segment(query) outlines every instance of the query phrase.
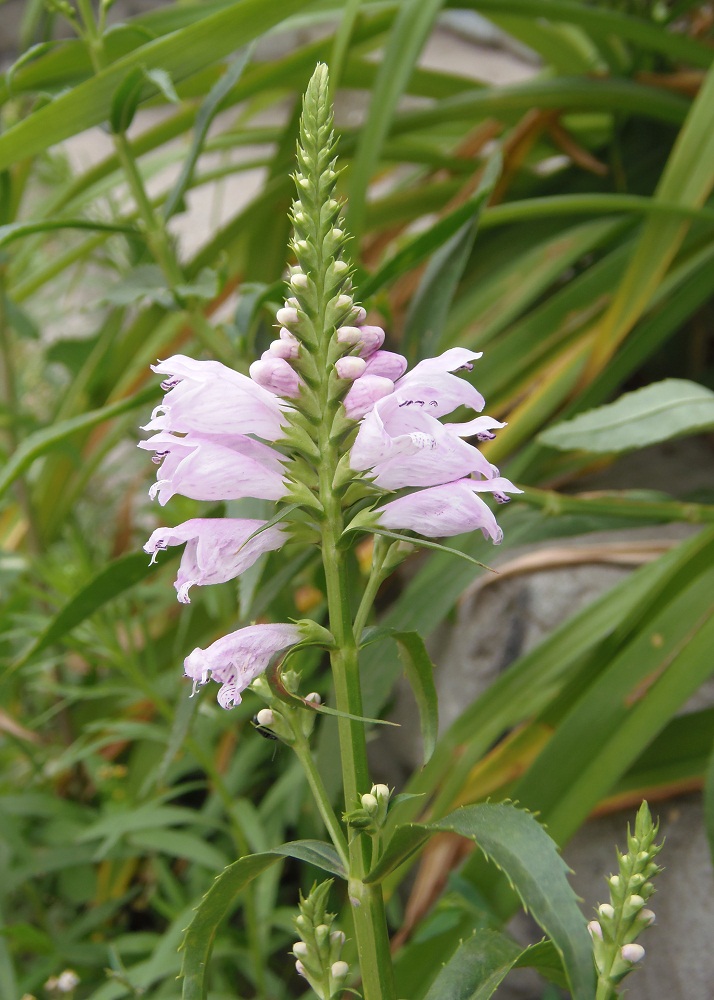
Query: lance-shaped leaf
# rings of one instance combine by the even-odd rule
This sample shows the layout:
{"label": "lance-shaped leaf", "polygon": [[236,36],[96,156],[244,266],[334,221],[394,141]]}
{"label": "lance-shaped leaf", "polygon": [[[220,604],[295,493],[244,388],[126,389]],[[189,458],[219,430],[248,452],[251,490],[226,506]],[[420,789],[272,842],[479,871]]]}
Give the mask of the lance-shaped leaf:
{"label": "lance-shaped leaf", "polygon": [[366,882],[379,882],[416,852],[428,837],[437,832],[452,832],[473,840],[484,855],[505,873],[527,909],[553,942],[562,959],[573,997],[577,1000],[591,1000],[594,995],[594,976],[591,945],[584,918],[578,907],[575,894],[566,877],[568,869],[555,844],[532,814],[506,803],[493,804],[488,803],[460,808],[440,820],[429,824],[408,824],[397,828],[383,855],[366,878]]}
{"label": "lance-shaped leaf", "polygon": [[539,436],[544,444],[563,450],[576,449],[599,453],[619,452],[643,447],[676,437],[714,429],[714,392],[699,384],[684,379],[666,379],[621,396],[616,402],[583,412],[570,420],[557,424]]}
{"label": "lance-shaped leaf", "polygon": [[181,946],[184,953],[181,972],[183,979],[183,1000],[205,1000],[206,972],[217,929],[241,890],[262,873],[284,857],[291,857],[307,862],[342,878],[347,876],[335,850],[327,843],[311,840],[303,840],[285,844],[270,851],[243,857],[226,868],[216,879],[195,910],[195,914],[187,929]]}

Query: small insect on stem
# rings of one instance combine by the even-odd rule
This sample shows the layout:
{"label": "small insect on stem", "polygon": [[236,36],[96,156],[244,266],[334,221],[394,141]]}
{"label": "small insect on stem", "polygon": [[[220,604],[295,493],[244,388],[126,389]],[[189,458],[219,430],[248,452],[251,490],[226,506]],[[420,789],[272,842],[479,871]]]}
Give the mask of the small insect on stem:
{"label": "small insect on stem", "polygon": [[279,737],[267,727],[259,722],[257,714],[251,720],[251,724],[259,735],[266,739],[273,741],[278,741]]}

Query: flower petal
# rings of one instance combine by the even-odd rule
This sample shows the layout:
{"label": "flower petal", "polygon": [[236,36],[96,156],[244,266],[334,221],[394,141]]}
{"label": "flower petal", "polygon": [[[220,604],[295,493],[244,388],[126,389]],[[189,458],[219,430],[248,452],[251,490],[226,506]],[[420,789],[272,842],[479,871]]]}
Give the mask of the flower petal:
{"label": "flower petal", "polygon": [[401,377],[406,370],[408,362],[404,357],[396,353],[382,350],[375,350],[367,359],[365,374],[369,375],[385,377],[395,381]]}
{"label": "flower petal", "polygon": [[260,624],[245,627],[218,639],[205,649],[196,648],[184,660],[185,675],[194,680],[194,686],[205,684],[209,678],[221,684],[217,699],[223,708],[228,709],[240,703],[242,693],[254,679],[266,670],[272,657],[277,653],[300,641],[301,635],[299,626],[288,624]]}
{"label": "flower petal", "polygon": [[197,361],[181,355],[176,355],[152,367],[154,371],[170,376],[163,384],[167,392],[162,405],[155,410],[151,420],[144,429],[188,433],[192,431],[204,434],[255,434],[267,440],[275,441],[280,437],[286,403],[248,377],[215,361]]}
{"label": "flower petal", "polygon": [[161,506],[177,493],[196,500],[223,500],[250,497],[273,500],[280,500],[287,493],[281,456],[267,445],[242,435],[208,436],[193,434],[181,439],[165,432],[157,434],[139,444],[140,448],[157,451],[156,457],[163,462],[157,474],[157,481],[149,492],[152,498],[158,496]]}
{"label": "flower petal", "polygon": [[501,477],[485,482],[463,479],[416,492],[390,502],[376,510],[381,526],[390,529],[408,529],[428,537],[447,537],[479,529],[497,544],[502,540],[503,534],[492,511],[475,493],[486,491],[523,492]]}
{"label": "flower petal", "polygon": [[460,368],[471,367],[471,361],[482,357],[481,353],[459,348],[451,348],[436,358],[426,359],[416,365],[414,369],[398,380],[395,386],[395,392],[402,405],[426,409],[434,416],[439,417],[451,412],[459,406],[464,405],[480,412],[485,404],[483,397],[469,382],[450,373]]}
{"label": "flower petal", "polygon": [[236,578],[254,563],[264,553],[281,547],[285,543],[284,524],[273,525],[250,537],[265,525],[266,521],[250,519],[214,518],[194,518],[172,528],[157,528],[144,546],[145,551],[152,554],[152,563],[158,552],[172,545],[186,544],[175,583],[180,603],[190,603],[188,592],[191,586],[221,583]]}
{"label": "flower petal", "polygon": [[343,401],[347,416],[355,420],[363,418],[378,400],[391,394],[394,390],[394,383],[389,379],[381,376],[365,374],[354,381]]}

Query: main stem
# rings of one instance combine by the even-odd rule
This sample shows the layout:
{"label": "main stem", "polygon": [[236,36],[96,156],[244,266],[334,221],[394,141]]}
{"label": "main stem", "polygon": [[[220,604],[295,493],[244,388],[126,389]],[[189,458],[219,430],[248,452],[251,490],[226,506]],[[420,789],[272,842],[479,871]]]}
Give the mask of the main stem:
{"label": "main stem", "polygon": [[[320,434],[321,440],[320,496],[325,515],[322,530],[322,551],[330,626],[336,645],[331,657],[337,710],[351,715],[362,716],[362,702],[357,648],[352,623],[344,551],[339,544],[343,526],[341,506],[331,487],[338,457],[336,449],[329,441],[330,420],[325,420]],[[353,915],[365,1000],[393,1000],[395,992],[387,926],[381,886],[364,884],[371,862],[370,838],[356,833],[349,843],[349,893],[353,906]],[[368,791],[371,786],[368,770],[364,724],[339,716],[338,724],[345,804],[348,811],[358,806],[360,794]]]}

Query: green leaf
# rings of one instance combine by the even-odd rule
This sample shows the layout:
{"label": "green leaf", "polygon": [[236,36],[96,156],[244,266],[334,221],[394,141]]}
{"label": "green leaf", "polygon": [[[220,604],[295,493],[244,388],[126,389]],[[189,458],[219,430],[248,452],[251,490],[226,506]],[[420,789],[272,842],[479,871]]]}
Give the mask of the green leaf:
{"label": "green leaf", "polygon": [[108,119],[113,98],[122,82],[133,69],[162,69],[179,82],[225,57],[305,6],[304,0],[284,0],[279,4],[266,4],[264,0],[237,0],[227,8],[211,13],[188,26],[135,48],[132,52],[116,60],[96,75],[56,98],[51,104],[36,111],[0,136],[0,170],[20,159],[29,158],[78,132]]}
{"label": "green leaf", "polygon": [[56,445],[78,432],[88,430],[97,425],[153,400],[157,396],[158,390],[156,386],[150,386],[131,397],[126,398],[102,408],[79,415],[29,435],[16,450],[0,475],[0,496],[4,493],[8,488],[35,460],[49,451]]}
{"label": "green leaf", "polygon": [[496,573],[497,571],[466,553],[456,548],[416,536],[412,536],[372,526],[366,527],[359,525],[354,526],[348,525],[343,533],[360,530],[405,542],[417,547],[426,548],[450,554],[490,572]]}
{"label": "green leaf", "polygon": [[433,676],[433,666],[421,636],[415,632],[394,632],[394,638],[397,643],[402,662],[418,706],[423,744],[424,763],[428,762],[433,753],[438,734],[438,699]]}
{"label": "green leaf", "polygon": [[436,822],[425,824],[408,824],[397,828],[384,853],[365,881],[378,882],[414,854],[428,837],[438,832],[452,832],[473,840],[484,855],[505,873],[527,909],[551,939],[562,958],[574,1000],[592,1000],[594,993],[594,976],[591,942],[573,890],[566,879],[567,866],[559,855],[555,844],[532,814],[506,803],[488,803],[459,809]]}
{"label": "green leaf", "polygon": [[115,133],[123,133],[128,129],[132,122],[139,104],[146,82],[146,73],[142,68],[136,67],[129,72],[116,89],[112,98],[109,114],[109,122],[112,129]]}
{"label": "green leaf", "polygon": [[176,91],[170,75],[166,70],[158,69],[143,70],[145,78],[157,87],[169,103],[180,104],[180,99]]}
{"label": "green leaf", "polygon": [[383,143],[389,131],[393,114],[413,72],[415,64],[444,0],[405,0],[399,7],[390,32],[373,89],[367,120],[362,128],[350,178],[347,227],[352,236],[358,239],[362,230],[368,185],[379,159]]}
{"label": "green leaf", "polygon": [[244,857],[232,864],[219,875],[196,909],[195,914],[185,933],[181,947],[184,952],[181,973],[183,980],[182,1000],[205,1000],[205,977],[217,928],[230,909],[240,891],[263,872],[287,855],[313,864],[344,879],[346,874],[337,854],[329,844],[308,840],[288,843],[272,851]]}
{"label": "green leaf", "polygon": [[197,113],[191,146],[187,155],[183,161],[181,171],[162,208],[162,214],[165,220],[171,218],[183,204],[184,196],[191,182],[196,164],[203,147],[210,126],[223,101],[239,80],[251,56],[252,47],[248,46],[239,52],[223,74],[210,90]]}
{"label": "green leaf", "polygon": [[105,604],[143,580],[158,568],[155,564],[151,565],[143,552],[135,552],[112,561],[87,584],[79,590],[59,612],[52,617],[42,632],[14,665],[15,669],[22,666],[38,653],[64,636]]}
{"label": "green leaf", "polygon": [[424,273],[409,308],[405,323],[404,343],[405,354],[413,359],[431,356],[438,352],[450,306],[456,290],[472,251],[482,208],[490,195],[501,171],[502,160],[500,151],[489,159],[478,187],[476,207],[471,217],[434,255]]}
{"label": "green leaf", "polygon": [[140,235],[136,227],[128,224],[114,223],[107,223],[80,218],[76,219],[62,219],[38,222],[19,222],[0,226],[0,246],[5,246],[16,239],[33,234],[66,229],[85,230],[110,233],[114,232]]}
{"label": "green leaf", "polygon": [[479,929],[467,940],[463,941],[449,961],[442,969],[423,1000],[488,1000],[508,973],[515,965],[523,950],[515,941],[498,931],[487,929]]}
{"label": "green leaf", "polygon": [[696,383],[681,379],[666,379],[635,391],[624,394],[615,402],[583,413],[547,429],[538,439],[545,444],[562,450],[577,449],[598,453],[621,452],[646,446],[680,436],[714,429],[714,392]]}

